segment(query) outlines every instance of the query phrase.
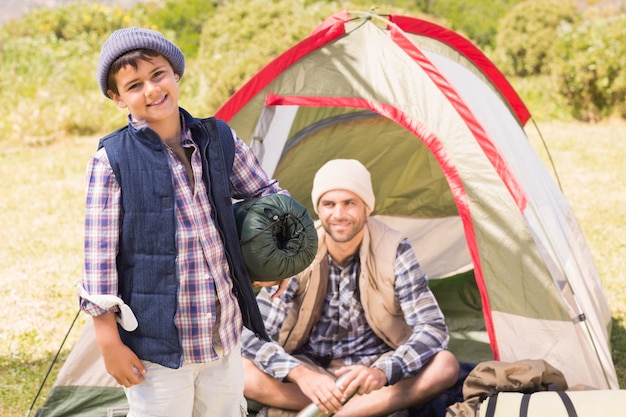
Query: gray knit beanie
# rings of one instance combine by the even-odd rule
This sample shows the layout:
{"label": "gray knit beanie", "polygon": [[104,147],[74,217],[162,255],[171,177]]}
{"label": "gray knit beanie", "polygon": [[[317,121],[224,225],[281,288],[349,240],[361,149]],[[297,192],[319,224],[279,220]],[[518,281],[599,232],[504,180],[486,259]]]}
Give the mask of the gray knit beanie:
{"label": "gray knit beanie", "polygon": [[327,162],[318,170],[314,177],[311,195],[313,206],[316,213],[319,213],[317,208],[320,198],[327,192],[333,190],[347,190],[352,192],[359,196],[370,210],[374,211],[375,203],[375,196],[373,190],[370,173],[362,163],[357,160],[351,159],[335,159]]}
{"label": "gray knit beanie", "polygon": [[139,49],[148,49],[156,51],[167,59],[172,66],[174,71],[182,78],[185,67],[185,60],[183,52],[173,43],[165,38],[161,33],[153,30],[135,27],[115,30],[103,45],[101,50],[97,68],[97,80],[101,90],[106,97],[110,98],[107,93],[107,78],[110,67],[116,59],[128,52]]}

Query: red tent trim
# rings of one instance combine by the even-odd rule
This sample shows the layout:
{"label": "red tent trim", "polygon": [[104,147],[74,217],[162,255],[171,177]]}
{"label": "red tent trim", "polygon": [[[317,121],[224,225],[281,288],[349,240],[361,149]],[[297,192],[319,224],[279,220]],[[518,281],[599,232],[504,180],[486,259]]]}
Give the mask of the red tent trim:
{"label": "red tent trim", "polygon": [[237,112],[287,68],[300,59],[311,52],[318,49],[339,37],[345,34],[344,18],[342,13],[338,13],[328,18],[314,30],[312,34],[284,52],[275,59],[265,66],[258,72],[240,89],[235,92],[216,112],[215,116],[228,122]]}
{"label": "red tent trim", "polygon": [[531,116],[528,109],[510,83],[497,67],[484,54],[484,53],[468,40],[453,31],[431,22],[407,16],[395,15],[391,15],[387,18],[402,30],[409,33],[432,38],[450,46],[470,60],[475,65],[480,69],[502,94],[508,102],[512,110],[517,117],[523,127],[527,123]]}
{"label": "red tent trim", "polygon": [[525,210],[527,203],[527,199],[522,189],[512,173],[507,162],[503,159],[498,150],[471,111],[456,91],[448,82],[439,71],[431,62],[405,35],[403,31],[394,26],[390,26],[391,39],[397,44],[421,67],[447,98],[461,116],[472,133],[477,142],[506,186],[521,212]]}

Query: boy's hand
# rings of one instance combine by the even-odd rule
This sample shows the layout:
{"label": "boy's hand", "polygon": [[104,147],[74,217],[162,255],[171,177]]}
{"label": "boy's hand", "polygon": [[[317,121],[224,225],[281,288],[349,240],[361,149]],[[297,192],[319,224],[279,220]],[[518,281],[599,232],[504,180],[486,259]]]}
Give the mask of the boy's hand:
{"label": "boy's hand", "polygon": [[113,346],[108,346],[102,350],[102,354],[107,372],[114,377],[117,382],[127,388],[140,383],[143,381],[146,370],[141,361],[132,350],[121,342],[117,345]]}
{"label": "boy's hand", "polygon": [[136,354],[121,341],[118,331],[115,317],[115,313],[107,313],[102,315],[93,317],[94,328],[96,335],[96,339],[102,355],[107,372],[114,377],[117,382],[125,387],[129,387],[138,384],[142,382],[147,371]]}

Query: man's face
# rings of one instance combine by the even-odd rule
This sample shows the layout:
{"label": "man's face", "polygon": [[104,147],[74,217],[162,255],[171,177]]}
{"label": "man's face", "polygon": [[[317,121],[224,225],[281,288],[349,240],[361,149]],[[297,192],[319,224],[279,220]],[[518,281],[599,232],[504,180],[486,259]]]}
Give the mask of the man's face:
{"label": "man's face", "polygon": [[344,190],[332,190],[323,194],[319,200],[317,210],[322,225],[327,234],[335,241],[339,243],[349,242],[356,238],[361,239],[363,228],[370,211],[358,195],[350,191]]}
{"label": "man's face", "polygon": [[122,68],[116,75],[116,81],[119,93],[118,95],[109,89],[109,94],[119,107],[128,109],[135,120],[146,120],[150,126],[179,117],[178,102],[178,87],[177,83],[180,77],[175,73],[167,60],[162,56],[156,56],[151,61],[139,60],[136,69],[129,65]]}

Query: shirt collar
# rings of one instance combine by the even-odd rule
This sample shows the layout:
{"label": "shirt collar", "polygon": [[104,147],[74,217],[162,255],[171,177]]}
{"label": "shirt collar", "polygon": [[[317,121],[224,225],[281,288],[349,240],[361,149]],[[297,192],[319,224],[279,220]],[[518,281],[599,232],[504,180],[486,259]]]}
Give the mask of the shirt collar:
{"label": "shirt collar", "polygon": [[[193,143],[191,132],[186,126],[185,119],[181,112],[180,116],[181,124],[181,144],[184,146],[191,146]],[[149,127],[149,126],[146,120],[135,120],[130,113],[127,117],[128,122],[131,127],[138,131]]]}
{"label": "shirt collar", "polygon": [[329,264],[338,268],[342,270],[346,268],[350,268],[352,266],[359,260],[359,256],[358,252],[348,258],[346,265],[342,267],[335,262],[330,254],[327,254]]}

